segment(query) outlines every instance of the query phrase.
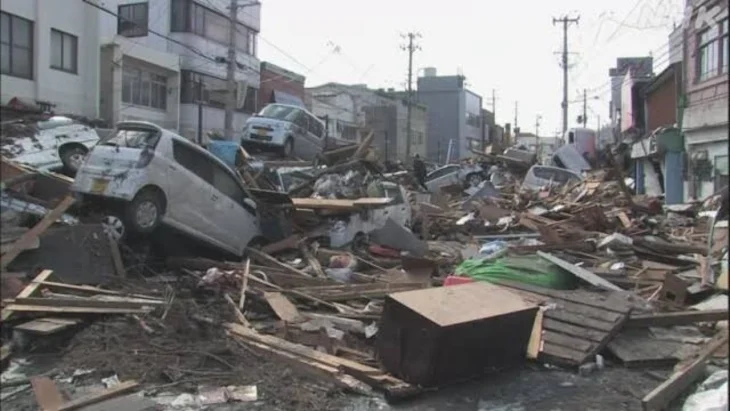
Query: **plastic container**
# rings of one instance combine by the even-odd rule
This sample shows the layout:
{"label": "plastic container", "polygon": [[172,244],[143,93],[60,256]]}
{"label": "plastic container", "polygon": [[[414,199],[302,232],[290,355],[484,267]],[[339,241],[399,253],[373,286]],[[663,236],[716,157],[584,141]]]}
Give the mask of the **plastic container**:
{"label": "plastic container", "polygon": [[216,140],[211,140],[208,145],[208,151],[220,159],[232,168],[236,168],[236,160],[240,151],[240,145],[238,141]]}
{"label": "plastic container", "polygon": [[449,286],[462,284],[471,283],[475,281],[472,278],[460,276],[447,276],[445,280],[444,281],[443,286]]}

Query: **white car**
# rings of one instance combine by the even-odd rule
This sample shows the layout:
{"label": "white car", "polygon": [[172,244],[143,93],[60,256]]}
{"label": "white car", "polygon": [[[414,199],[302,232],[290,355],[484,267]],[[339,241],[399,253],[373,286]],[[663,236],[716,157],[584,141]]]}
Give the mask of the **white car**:
{"label": "white car", "polygon": [[425,184],[431,193],[436,193],[442,187],[457,184],[462,184],[466,187],[477,187],[486,177],[484,171],[480,165],[469,165],[451,164],[439,168],[428,173],[425,179]]}
{"label": "white car", "polygon": [[582,176],[570,170],[549,166],[533,165],[528,171],[523,181],[522,186],[523,189],[534,191],[538,191],[547,186],[555,187],[574,182],[581,181],[584,179]]}
{"label": "white car", "polygon": [[30,124],[19,122],[11,122],[3,124],[3,136],[0,151],[2,155],[16,162],[30,166],[43,171],[51,171],[64,168],[73,174],[78,170],[89,150],[98,143],[99,137],[95,129],[77,122],[70,118],[61,116],[54,116],[48,120]]}
{"label": "white car", "polygon": [[345,220],[335,220],[333,225],[329,233],[329,245],[334,248],[339,248],[357,241],[358,237],[362,236],[366,236],[373,231],[384,227],[389,218],[398,223],[406,227],[410,227],[412,222],[412,214],[407,192],[403,186],[390,182],[380,183],[384,193],[384,197],[391,198],[392,202],[385,206],[369,209],[359,213],[353,213]]}
{"label": "white car", "polygon": [[295,156],[307,161],[315,160],[323,151],[327,143],[325,126],[322,121],[302,107],[280,104],[269,104],[257,114],[246,121],[241,142],[242,146],[249,150],[274,151],[279,153],[284,157]]}
{"label": "white car", "polygon": [[249,242],[260,235],[256,204],[248,195],[239,175],[212,154],[182,137],[150,122],[122,122],[92,150],[76,175],[72,190],[83,198],[84,202],[93,201],[102,203],[122,219],[125,228],[138,233],[150,233],[163,224],[237,256],[241,256]]}

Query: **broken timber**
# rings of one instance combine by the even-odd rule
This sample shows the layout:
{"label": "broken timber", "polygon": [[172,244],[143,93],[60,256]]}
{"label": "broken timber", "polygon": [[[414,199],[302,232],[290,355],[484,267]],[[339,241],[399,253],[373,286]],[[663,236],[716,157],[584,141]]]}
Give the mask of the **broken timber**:
{"label": "broken timber", "polygon": [[579,267],[566,261],[544,252],[538,251],[537,255],[548,261],[569,272],[579,278],[595,286],[609,290],[616,291],[622,291],[622,289],[597,275],[581,267]]}

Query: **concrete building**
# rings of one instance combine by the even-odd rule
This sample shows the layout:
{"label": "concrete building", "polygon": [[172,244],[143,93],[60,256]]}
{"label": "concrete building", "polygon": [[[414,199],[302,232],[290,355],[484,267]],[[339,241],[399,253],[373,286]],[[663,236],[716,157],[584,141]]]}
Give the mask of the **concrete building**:
{"label": "concrete building", "polygon": [[[429,119],[429,127],[427,147],[427,159],[437,162],[455,161],[459,159],[469,157],[472,149],[479,149],[482,144],[482,97],[465,87],[465,77],[460,75],[446,76],[436,76],[436,69],[431,68],[423,71],[426,75],[418,78],[417,95],[417,101],[428,107]],[[447,160],[446,155],[450,152],[451,157]]]}
{"label": "concrete building", "polygon": [[692,8],[696,11],[703,6],[710,10],[717,3],[723,10],[723,20],[698,28],[695,23],[696,13],[684,33],[684,51],[685,93],[686,105],[683,112],[682,129],[689,165],[687,180],[685,184],[685,199],[703,199],[728,184],[728,60],[730,56],[727,3],[723,1],[696,1]]}
{"label": "concrete building", "polygon": [[[177,130],[184,136],[195,140],[199,130],[199,118],[204,141],[209,133],[222,133],[224,128],[224,109],[228,88],[226,84],[226,63],[229,26],[227,6],[231,3],[226,0],[151,0],[143,3],[138,0],[106,0],[102,6],[120,17],[101,11],[99,37],[101,44],[99,105],[102,117],[113,122],[126,119],[135,119],[153,121],[165,127]],[[257,53],[257,35],[260,29],[260,5],[239,8],[236,35],[238,69],[235,75],[237,83],[237,108],[234,117],[234,130],[239,134],[245,122],[257,108],[258,92],[260,80]],[[198,103],[203,105],[200,114]]]}
{"label": "concrete building", "polygon": [[647,131],[646,117],[645,113],[646,107],[643,89],[652,79],[651,75],[647,76],[640,76],[635,74],[631,68],[625,74],[620,89],[621,105],[620,103],[619,141],[623,142],[632,143],[636,140],[644,136]]}
{"label": "concrete building", "polygon": [[624,57],[617,59],[616,67],[609,69],[609,74],[611,85],[611,99],[609,103],[609,116],[611,123],[617,130],[616,135],[620,134],[621,105],[623,100],[622,95],[623,86],[626,80],[626,75],[630,70],[633,77],[642,78],[646,78],[651,76],[653,72],[653,57]]}
{"label": "concrete building", "polygon": [[[368,89],[366,85],[346,85],[335,83],[328,83],[323,85],[307,89],[310,110],[319,117],[324,119],[328,125],[328,135],[339,139],[357,141],[361,131],[368,132],[372,130],[375,134],[374,145],[384,157],[392,160],[399,159],[407,162],[406,150],[407,130],[407,105],[401,94],[393,90],[389,91]],[[428,117],[426,107],[415,103],[412,107],[411,134],[411,156],[417,153],[425,157]]]}
{"label": "concrete building", "polygon": [[91,118],[99,118],[98,86],[99,82],[99,11],[79,1],[71,0],[44,1],[38,0],[3,0],[0,4],[0,20],[2,51],[0,58],[0,105],[7,105],[10,100],[18,101],[29,108],[81,115]]}
{"label": "concrete building", "polygon": [[260,87],[256,109],[259,110],[271,103],[276,103],[296,105],[304,107],[305,91],[305,77],[269,62],[261,62],[260,67]]}

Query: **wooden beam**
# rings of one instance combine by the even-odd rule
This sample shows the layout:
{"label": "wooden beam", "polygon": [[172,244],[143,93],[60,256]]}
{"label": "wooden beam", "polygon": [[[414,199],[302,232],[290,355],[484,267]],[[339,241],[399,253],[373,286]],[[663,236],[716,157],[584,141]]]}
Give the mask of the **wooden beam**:
{"label": "wooden beam", "polygon": [[664,313],[637,315],[632,315],[625,326],[629,327],[662,327],[693,324],[703,322],[713,322],[727,320],[729,313],[727,309],[713,309],[715,310],[697,311],[687,311]]}
{"label": "wooden beam", "polygon": [[61,203],[44,216],[45,217],[30,230],[23,234],[10,250],[0,258],[0,270],[4,271],[11,262],[31,243],[44,232],[62,216],[75,201],[72,196],[67,196]]}
{"label": "wooden beam", "polygon": [[99,392],[70,401],[55,410],[56,411],[71,411],[99,403],[134,390],[138,388],[139,384],[135,381],[130,380],[122,382],[112,387]]}
{"label": "wooden beam", "polygon": [[724,330],[701,349],[687,365],[674,373],[663,383],[658,386],[642,399],[642,407],[644,411],[657,411],[665,409],[670,402],[678,396],[703,374],[705,363],[714,352],[727,344],[728,340],[728,331]]}
{"label": "wooden beam", "polygon": [[254,259],[259,261],[263,264],[267,263],[276,267],[307,277],[311,278],[312,276],[304,272],[289,265],[279,261],[273,257],[250,247],[246,247],[246,252],[254,258]]}
{"label": "wooden beam", "polygon": [[579,278],[595,286],[609,290],[616,291],[623,291],[621,288],[585,269],[577,266],[550,254],[541,251],[537,251],[537,255],[548,261],[569,272]]}
{"label": "wooden beam", "polygon": [[[43,281],[50,277],[53,271],[51,270],[44,270],[36,276],[33,281],[22,290],[15,298],[25,298],[29,297],[35,293],[40,286]],[[9,319],[13,312],[7,308],[2,309],[2,312],[0,316],[0,322],[3,322]]]}

